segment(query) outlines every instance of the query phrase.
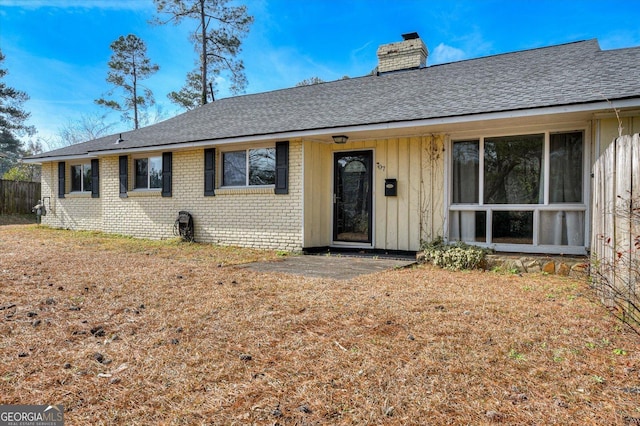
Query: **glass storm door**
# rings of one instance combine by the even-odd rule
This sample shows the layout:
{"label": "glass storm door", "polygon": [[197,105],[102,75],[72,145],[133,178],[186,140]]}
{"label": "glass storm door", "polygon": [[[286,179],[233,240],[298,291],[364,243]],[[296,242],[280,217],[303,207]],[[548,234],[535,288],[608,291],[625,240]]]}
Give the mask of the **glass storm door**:
{"label": "glass storm door", "polygon": [[334,205],[333,238],[335,242],[343,242],[371,244],[372,240],[372,151],[358,151],[354,152],[340,152],[334,154]]}

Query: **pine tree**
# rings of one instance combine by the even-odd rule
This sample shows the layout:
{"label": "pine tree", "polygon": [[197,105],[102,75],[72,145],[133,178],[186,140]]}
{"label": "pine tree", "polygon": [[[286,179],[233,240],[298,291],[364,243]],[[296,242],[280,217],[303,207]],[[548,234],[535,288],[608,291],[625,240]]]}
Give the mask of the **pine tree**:
{"label": "pine tree", "polygon": [[24,153],[22,148],[22,144],[18,137],[27,135],[30,136],[35,134],[35,129],[31,126],[24,124],[31,114],[23,110],[23,103],[29,99],[29,96],[24,92],[8,86],[3,80],[9,71],[1,66],[6,57],[4,55],[0,49],[0,177],[13,166]]}
{"label": "pine tree", "polygon": [[[229,6],[230,0],[154,0],[158,13],[165,13],[170,16],[169,20],[164,22],[159,19],[155,22],[163,24],[170,22],[178,24],[185,18],[191,19],[197,22],[197,27],[191,36],[199,55],[200,70],[189,73],[187,77],[187,82],[180,92],[171,92],[168,97],[174,102],[188,109],[194,108],[193,95],[199,90],[198,106],[208,103],[208,91],[213,92],[215,82],[208,79],[211,75],[216,76],[225,73],[229,74],[231,83],[230,89],[231,93],[241,93],[246,87],[247,83],[243,61],[237,57],[241,50],[241,40],[248,32],[254,17],[248,15],[246,6]],[[196,84],[192,81],[195,76],[200,76],[200,83]]]}
{"label": "pine tree", "polygon": [[121,36],[110,45],[113,52],[111,59],[108,63],[110,70],[107,75],[106,81],[114,86],[106,95],[112,96],[116,89],[120,89],[124,92],[121,102],[111,99],[100,98],[95,101],[96,103],[123,113],[123,118],[126,122],[131,119],[129,112],[133,110],[133,117],[134,129],[138,129],[140,110],[155,103],[151,90],[143,86],[140,81],[149,77],[159,70],[158,64],[152,64],[147,55],[147,48],[145,42],[135,35],[130,34],[125,37]]}
{"label": "pine tree", "polygon": [[170,92],[167,96],[172,102],[188,110],[193,109],[201,105],[202,95],[202,76],[196,71],[192,71],[187,74],[187,80],[182,89],[178,92]]}

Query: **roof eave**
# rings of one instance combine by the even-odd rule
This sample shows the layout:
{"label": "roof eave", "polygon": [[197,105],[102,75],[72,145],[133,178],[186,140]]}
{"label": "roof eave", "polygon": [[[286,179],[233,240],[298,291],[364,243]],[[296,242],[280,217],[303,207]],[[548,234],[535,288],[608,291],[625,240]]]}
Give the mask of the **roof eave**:
{"label": "roof eave", "polygon": [[399,130],[410,127],[431,127],[493,120],[522,118],[558,114],[564,114],[582,112],[600,112],[609,110],[613,112],[618,109],[640,107],[640,96],[630,98],[573,104],[549,106],[514,110],[497,111],[465,115],[437,117],[422,119],[363,124],[359,125],[330,127],[265,134],[247,135],[226,138],[179,142],[139,147],[96,150],[80,155],[45,157],[39,157],[23,160],[29,163],[39,163],[80,159],[90,159],[108,155],[118,155],[166,150],[198,148],[215,145],[222,145],[302,138],[316,138],[338,133]]}
{"label": "roof eave", "polygon": [[57,156],[37,157],[31,157],[23,158],[21,162],[32,164],[41,164],[47,162],[63,161],[78,160],[88,160],[98,158],[98,156],[92,153],[84,153],[86,154],[62,155]]}

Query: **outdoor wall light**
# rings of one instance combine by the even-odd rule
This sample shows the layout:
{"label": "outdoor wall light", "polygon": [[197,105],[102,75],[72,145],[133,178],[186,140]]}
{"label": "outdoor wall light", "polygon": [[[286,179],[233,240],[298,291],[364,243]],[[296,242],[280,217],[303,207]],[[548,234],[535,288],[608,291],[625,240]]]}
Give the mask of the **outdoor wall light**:
{"label": "outdoor wall light", "polygon": [[335,135],[333,136],[332,136],[334,143],[339,144],[344,144],[347,142],[348,138],[348,136],[344,135]]}

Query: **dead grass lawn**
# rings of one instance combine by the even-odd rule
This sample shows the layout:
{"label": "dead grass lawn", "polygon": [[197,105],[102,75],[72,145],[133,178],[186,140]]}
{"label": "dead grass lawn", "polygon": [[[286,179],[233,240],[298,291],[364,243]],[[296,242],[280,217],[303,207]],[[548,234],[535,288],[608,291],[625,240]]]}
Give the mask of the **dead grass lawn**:
{"label": "dead grass lawn", "polygon": [[323,425],[502,424],[623,425],[640,423],[640,354],[638,336],[628,331],[593,300],[587,284],[571,279],[539,275],[519,276],[480,272],[452,273],[429,267],[390,271],[344,281],[251,272],[233,265],[254,260],[277,258],[276,253],[171,242],[153,242],[21,225],[0,228],[0,404],[63,404],[68,425],[110,424]]}
{"label": "dead grass lawn", "polygon": [[36,214],[0,214],[0,226],[20,224],[36,224]]}

